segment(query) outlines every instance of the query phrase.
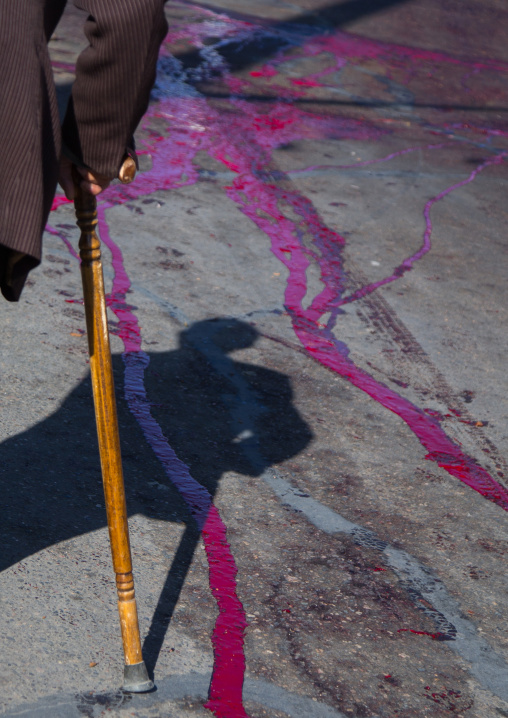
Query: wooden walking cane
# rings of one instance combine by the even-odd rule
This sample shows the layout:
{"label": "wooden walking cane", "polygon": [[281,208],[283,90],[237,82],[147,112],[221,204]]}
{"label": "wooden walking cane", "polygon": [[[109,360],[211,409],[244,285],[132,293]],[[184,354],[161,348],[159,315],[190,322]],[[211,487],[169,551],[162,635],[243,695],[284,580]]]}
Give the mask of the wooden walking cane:
{"label": "wooden walking cane", "polygon": [[[131,692],[146,692],[153,688],[142,655],[134,587],[119,437],[104,289],[100,243],[96,233],[97,210],[95,197],[79,188],[78,183],[81,178],[75,173],[76,192],[74,201],[78,225],[81,231],[79,244],[92,382],[99,447],[112,558],[118,595],[118,605],[125,660],[123,691]],[[130,156],[123,164],[118,177],[124,184],[133,180],[135,172],[135,162]]]}

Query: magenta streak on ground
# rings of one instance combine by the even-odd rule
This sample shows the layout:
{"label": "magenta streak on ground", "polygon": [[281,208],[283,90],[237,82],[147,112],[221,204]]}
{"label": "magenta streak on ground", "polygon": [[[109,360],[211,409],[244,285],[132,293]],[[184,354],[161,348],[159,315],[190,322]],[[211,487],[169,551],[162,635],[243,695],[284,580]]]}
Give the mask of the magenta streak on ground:
{"label": "magenta streak on ground", "polygon": [[[227,531],[209,492],[190,475],[188,467],[178,458],[151,413],[151,403],[147,396],[144,384],[144,372],[149,363],[149,356],[141,350],[141,336],[139,324],[130,306],[126,302],[126,295],[130,287],[130,281],[125,270],[121,251],[110,235],[104,212],[113,205],[106,201],[100,204],[98,210],[98,220],[100,235],[103,243],[111,251],[114,274],[112,291],[107,297],[107,303],[119,321],[115,331],[123,342],[125,350],[123,357],[125,365],[125,395],[130,409],[137,420],[147,441],[164,468],[168,476],[185,500],[202,534],[209,567],[209,580],[212,593],[217,603],[219,613],[212,634],[212,644],[214,648],[214,665],[208,700],[205,706],[219,718],[248,718],[243,706],[242,692],[245,669],[244,632],[247,625],[245,612],[236,592],[236,581],[237,569],[227,538]],[[48,226],[47,231],[61,238],[74,257],[79,257],[64,235]]]}
{"label": "magenta streak on ground", "polygon": [[[508,493],[446,436],[438,421],[369,376],[347,358],[347,348],[341,347],[328,327],[322,328],[318,319],[335,308],[341,297],[343,265],[341,255],[344,239],[324,225],[309,200],[296,193],[281,190],[270,177],[273,171],[270,165],[271,153],[276,147],[295,140],[341,138],[373,140],[382,134],[365,122],[347,118],[327,117],[304,111],[276,101],[269,112],[259,112],[253,104],[233,99],[232,104],[237,113],[215,111],[203,98],[178,97],[161,100],[148,115],[148,127],[151,117],[169,120],[170,137],[154,136],[150,150],[153,157],[153,170],[140,175],[132,188],[110,187],[106,196],[113,202],[123,202],[158,191],[194,184],[200,178],[193,160],[198,151],[206,151],[238,176],[225,192],[250,219],[271,239],[273,252],[289,270],[285,301],[298,337],[311,356],[364,391],[383,406],[401,416],[429,452],[428,457],[491,500],[508,509]],[[236,595],[236,569],[226,538],[225,528],[206,491],[189,476],[187,467],[176,457],[151,413],[142,378],[149,358],[140,349],[139,326],[124,299],[129,285],[118,249],[110,239],[104,217],[105,203],[101,210],[102,236],[114,254],[115,286],[109,303],[119,320],[118,331],[125,343],[126,393],[130,407],[170,477],[183,494],[202,530],[210,566],[210,583],[219,606],[219,617],[214,631],[215,665],[208,706],[218,717],[233,718],[246,715],[240,701],[245,662],[243,651],[244,611]],[[379,59],[398,67],[420,60],[431,64],[450,63],[474,69],[508,71],[507,63],[466,61],[438,53],[381,43],[339,32],[332,36],[315,37],[304,43],[303,58],[327,52],[334,56],[333,66],[319,73],[320,77],[359,59]],[[247,37],[254,26],[206,11],[214,20],[209,27],[199,22],[175,32],[169,39],[190,38],[198,48],[207,35],[230,37],[238,33]],[[306,273],[311,257],[319,263],[324,288],[305,310],[302,303],[307,292]],[[281,55],[252,77],[271,78],[278,73],[273,68],[285,61]],[[231,91],[240,93],[249,83],[244,80],[225,76]],[[306,93],[281,87],[284,99],[299,97]],[[310,252],[303,244],[304,233],[311,236],[317,250]],[[284,206],[288,206],[302,219],[295,222],[284,216]],[[314,75],[298,80],[302,88],[315,85]],[[413,151],[411,147],[392,156]]]}
{"label": "magenta streak on ground", "polygon": [[53,211],[57,209],[61,206],[66,204],[70,204],[72,201],[67,199],[64,195],[57,194],[55,197],[52,204],[51,211]]}
{"label": "magenta streak on ground", "polygon": [[262,69],[255,71],[251,71],[249,74],[253,77],[259,77],[270,78],[276,76],[279,72],[270,65],[265,65]]}
{"label": "magenta streak on ground", "polygon": [[244,609],[236,593],[236,580],[237,568],[226,535],[226,529],[208,491],[191,476],[188,468],[176,455],[152,415],[144,384],[144,372],[149,362],[149,356],[141,350],[141,334],[137,319],[126,302],[126,295],[131,285],[124,266],[121,251],[110,236],[105,214],[106,209],[111,206],[106,202],[100,206],[98,214],[100,237],[111,252],[114,275],[112,291],[108,298],[108,304],[118,319],[119,323],[115,333],[122,339],[125,347],[124,359],[125,367],[125,394],[130,410],[136,418],[148,443],[163,466],[169,478],[184,498],[202,534],[209,567],[209,579],[212,593],[217,603],[219,612],[212,636],[215,659],[209,697],[206,706],[219,718],[241,718],[247,716],[242,703],[242,690],[245,667],[245,660],[243,648],[245,629],[247,625]]}
{"label": "magenta streak on ground", "polygon": [[444,633],[440,632],[432,633],[424,631],[420,631],[412,629],[402,628],[403,629],[398,629],[397,633],[405,632],[409,632],[416,635],[422,635],[431,637],[434,640],[441,641],[449,639]]}
{"label": "magenta streak on ground", "polygon": [[338,70],[339,70],[347,64],[347,60],[336,57],[335,60],[335,65],[326,68],[318,72],[311,74],[304,78],[291,79],[292,84],[303,87],[324,87],[327,85],[317,80]]}
{"label": "magenta streak on ground", "polygon": [[[335,307],[340,296],[341,276],[341,263],[340,248],[345,243],[342,237],[324,226],[309,200],[295,193],[283,191],[274,184],[259,179],[259,162],[266,157],[266,150],[274,140],[270,138],[274,128],[270,122],[256,126],[256,135],[247,143],[239,138],[228,120],[227,150],[220,142],[213,152],[214,156],[239,175],[226,190],[229,196],[241,209],[271,240],[273,252],[288,269],[289,274],[285,297],[285,305],[292,318],[295,333],[313,358],[342,376],[365,392],[383,406],[402,418],[429,452],[426,457],[496,504],[508,510],[508,491],[497,482],[456,444],[449,438],[435,419],[366,373],[349,360],[329,331],[320,328],[319,319]],[[306,310],[301,304],[307,292],[306,272],[309,265],[308,251],[303,245],[302,237],[309,233],[322,255],[318,259],[324,288],[312,301]],[[430,238],[430,208],[435,202],[473,179],[483,167],[503,161],[501,155],[483,164],[463,181],[441,193],[427,203],[425,213],[427,223],[426,240]],[[298,224],[284,215],[283,204],[289,205],[293,212],[303,218]],[[413,263],[429,249],[425,246],[408,260]],[[245,104],[236,102],[237,107]]]}
{"label": "magenta streak on ground", "polygon": [[[328,312],[335,310],[342,288],[342,271],[341,248],[346,241],[338,234],[328,229],[321,221],[308,199],[283,190],[259,177],[268,173],[270,150],[281,144],[280,129],[290,126],[295,133],[294,119],[299,110],[284,105],[284,122],[273,122],[273,117],[253,118],[257,110],[250,103],[233,99],[232,104],[244,114],[233,118],[229,114],[224,125],[211,118],[209,132],[212,136],[209,152],[238,175],[231,186],[226,188],[227,194],[239,207],[271,240],[273,252],[288,269],[289,275],[285,294],[286,306],[292,318],[295,333],[313,358],[345,378],[383,406],[401,417],[428,451],[427,457],[490,500],[508,510],[508,492],[445,434],[438,421],[363,371],[347,358],[347,348],[341,347],[328,328],[321,329],[319,319]],[[443,62],[483,69],[508,70],[507,63],[465,61],[442,54],[383,44],[339,32],[334,36],[315,37],[306,44],[307,55],[318,54],[326,50],[343,57],[368,57],[397,56],[434,62]],[[317,248],[322,252],[319,262],[324,289],[314,298],[306,310],[301,304],[307,292],[306,272],[309,265],[309,251],[303,246],[302,235],[311,234]],[[452,191],[472,181],[481,169],[504,160],[504,154],[485,162],[473,171],[469,177],[430,199],[424,209],[426,226],[423,247],[401,265],[404,271],[428,251],[431,231],[430,210],[433,205]],[[285,202],[303,220],[297,224],[285,216],[281,206]]]}
{"label": "magenta streak on ground", "polygon": [[[328,330],[319,328],[318,319],[335,305],[338,285],[336,266],[340,263],[340,255],[333,251],[333,244],[342,244],[344,240],[322,225],[316,227],[316,213],[308,209],[308,200],[295,198],[286,193],[285,197],[295,212],[303,217],[305,227],[300,227],[283,215],[278,206],[279,193],[275,187],[262,184],[253,177],[235,182],[228,192],[241,208],[271,239],[273,252],[289,270],[284,303],[292,319],[294,331],[311,356],[317,361],[342,376],[382,405],[402,418],[428,451],[426,458],[434,461],[441,467],[488,499],[508,510],[508,491],[496,481],[455,443],[449,438],[436,420],[356,366],[341,350]],[[306,271],[309,264],[308,255],[300,238],[304,229],[313,231],[315,243],[321,246],[320,270],[325,289],[315,298],[307,309],[303,308],[302,301],[307,292]],[[259,216],[259,210],[277,220],[272,222]]]}
{"label": "magenta streak on ground", "polygon": [[347,297],[335,303],[336,308],[337,307],[350,303],[368,295],[377,289],[398,279],[407,271],[411,269],[416,261],[420,260],[431,248],[432,222],[430,217],[430,213],[432,206],[452,192],[472,182],[481,171],[490,166],[501,163],[507,156],[507,152],[502,152],[494,157],[485,161],[472,171],[469,177],[447,188],[426,202],[424,209],[425,229],[421,248],[412,255],[404,260],[394,271],[390,276],[372,283],[363,287]]}
{"label": "magenta streak on ground", "polygon": [[[136,192],[140,194],[197,182],[197,172],[192,161],[198,150],[205,150],[237,175],[231,186],[225,188],[228,195],[249,218],[271,239],[273,252],[290,271],[285,296],[287,309],[292,317],[295,332],[313,358],[345,378],[383,406],[401,417],[428,451],[427,457],[490,500],[508,510],[508,492],[446,435],[439,422],[356,366],[347,356],[347,349],[334,338],[329,327],[322,328],[319,321],[326,313],[335,311],[341,299],[343,266],[341,252],[345,239],[324,225],[309,200],[296,193],[283,190],[270,180],[270,158],[274,148],[296,139],[333,136],[367,140],[377,138],[379,133],[365,123],[349,119],[320,117],[283,103],[275,103],[268,113],[260,114],[254,104],[238,99],[230,101],[237,113],[223,116],[200,98],[161,100],[152,115],[171,120],[171,139],[162,138],[154,144],[154,169],[140,178]],[[324,288],[304,310],[302,303],[307,293],[306,272],[310,262],[309,251],[303,246],[302,235],[310,235],[321,256],[311,254],[319,264]],[[410,265],[426,252],[431,227],[429,211],[432,205],[451,191],[472,180],[483,166],[479,166],[469,177],[430,200],[425,207],[426,235],[423,248],[405,261]],[[284,216],[284,204],[302,219],[298,224]],[[327,37],[311,40],[321,47],[321,40],[332,47],[334,39]],[[484,164],[494,164],[504,158],[498,156]]]}
{"label": "magenta streak on ground", "polygon": [[304,56],[319,54],[329,52],[338,57],[352,59],[371,59],[384,60],[388,63],[405,65],[409,62],[423,61],[427,63],[452,65],[479,70],[488,70],[500,72],[508,72],[508,63],[495,60],[465,59],[444,53],[374,40],[340,31],[338,31],[332,35],[326,35],[310,39],[302,48]]}
{"label": "magenta streak on ground", "polygon": [[[327,52],[334,56],[340,67],[345,59],[375,59],[407,65],[408,61],[422,61],[429,64],[448,64],[468,68],[474,73],[480,70],[488,70],[500,72],[508,72],[508,62],[481,58],[466,58],[443,52],[375,40],[336,29],[333,34],[326,34],[312,37],[303,44],[301,53],[292,55],[292,61],[299,57],[308,57]],[[226,37],[233,35],[237,40],[239,35],[247,40],[253,33],[263,30],[269,35],[271,31],[270,22],[266,22],[262,25],[221,14],[198,4],[193,6],[195,12],[212,18],[211,26],[216,30],[219,24],[226,26],[217,36]],[[170,30],[167,40],[182,39],[190,40],[201,46],[202,39],[211,34],[207,23],[191,23],[178,30]],[[266,66],[273,67],[286,61],[282,52]],[[325,74],[330,70],[325,70],[319,73],[309,74],[304,80]],[[283,35],[282,29],[277,33]],[[337,64],[331,70],[336,70]]]}
{"label": "magenta streak on ground", "polygon": [[[382,42],[340,31],[336,31],[333,35],[326,35],[313,37],[303,44],[301,52],[292,56],[291,60],[318,56],[327,53],[334,57],[333,64],[325,70],[291,82],[301,87],[326,86],[322,83],[314,83],[314,76],[322,77],[335,72],[345,66],[348,62],[354,64],[359,61],[366,60],[384,61],[387,66],[406,70],[407,80],[415,74],[418,67],[417,63],[425,63],[426,68],[449,65],[468,68],[472,71],[466,77],[477,74],[481,71],[491,71],[508,73],[508,63],[494,60],[465,59],[448,54],[412,47]],[[288,60],[282,53],[263,67],[261,73],[253,76],[272,78],[277,74],[276,68]],[[286,95],[287,89],[281,88]],[[241,86],[245,87],[247,83],[243,82]],[[276,86],[270,84],[272,90]],[[264,72],[267,67],[268,73]]]}

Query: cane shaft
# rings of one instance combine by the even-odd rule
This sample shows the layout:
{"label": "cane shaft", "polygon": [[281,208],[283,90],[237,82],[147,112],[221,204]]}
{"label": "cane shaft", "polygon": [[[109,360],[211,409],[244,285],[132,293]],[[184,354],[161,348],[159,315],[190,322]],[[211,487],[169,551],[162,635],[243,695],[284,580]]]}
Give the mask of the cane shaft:
{"label": "cane shaft", "polygon": [[97,223],[96,199],[91,195],[77,188],[75,202],[77,222],[82,232],[79,244],[91,372],[97,429],[109,533],[118,597],[118,604],[126,665],[142,663],[141,647],[133,579],[126,506],[117,417],[102,268],[100,242],[95,230]]}

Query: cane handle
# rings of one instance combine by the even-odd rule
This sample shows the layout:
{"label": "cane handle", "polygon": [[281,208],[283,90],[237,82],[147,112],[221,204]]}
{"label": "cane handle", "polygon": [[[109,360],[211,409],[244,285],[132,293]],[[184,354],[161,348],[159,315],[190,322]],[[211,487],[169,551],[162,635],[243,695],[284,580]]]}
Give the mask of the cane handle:
{"label": "cane handle", "polygon": [[[137,168],[135,160],[130,156],[126,156],[122,163],[118,173],[118,179],[123,184],[130,184],[136,176]],[[72,174],[73,176],[74,183],[78,188],[82,180],[82,178],[76,168],[77,167],[73,167]]]}
{"label": "cane handle", "polygon": [[134,180],[136,173],[137,168],[134,160],[131,156],[127,156],[124,160],[121,166],[118,174],[118,178],[122,184],[129,184]]}

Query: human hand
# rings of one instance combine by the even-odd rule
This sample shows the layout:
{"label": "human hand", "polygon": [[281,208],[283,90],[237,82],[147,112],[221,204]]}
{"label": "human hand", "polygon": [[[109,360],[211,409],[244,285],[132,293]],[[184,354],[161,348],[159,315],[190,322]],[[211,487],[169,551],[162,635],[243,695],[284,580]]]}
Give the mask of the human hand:
{"label": "human hand", "polygon": [[75,166],[69,158],[62,154],[59,170],[59,182],[68,200],[73,200],[75,196],[75,184],[73,174],[73,168],[81,176],[80,187],[83,191],[93,195],[98,195],[109,186],[112,178],[102,175],[94,173],[88,169]]}

